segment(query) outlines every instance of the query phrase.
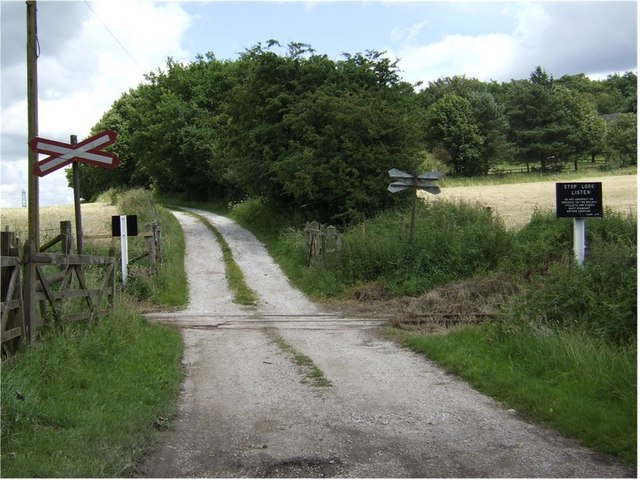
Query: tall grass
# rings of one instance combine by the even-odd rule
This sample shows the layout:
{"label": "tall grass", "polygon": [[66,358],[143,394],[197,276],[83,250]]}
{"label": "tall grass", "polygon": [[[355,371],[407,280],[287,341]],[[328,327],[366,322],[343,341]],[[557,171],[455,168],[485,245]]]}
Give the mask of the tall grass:
{"label": "tall grass", "polygon": [[[162,261],[157,276],[150,275],[149,264],[146,259],[130,266],[127,287],[127,291],[139,300],[162,306],[181,306],[186,304],[188,297],[188,293],[184,268],[184,237],[181,227],[173,215],[166,209],[155,204],[152,195],[144,189],[136,189],[120,193],[113,198],[117,203],[119,211],[123,214],[138,215],[139,231],[145,223],[159,222],[161,231],[161,241]],[[131,252],[142,252],[146,248],[142,238],[135,238],[132,243]],[[130,252],[130,258],[134,255]]]}
{"label": "tall grass", "polygon": [[599,338],[618,344],[634,343],[637,333],[637,233],[635,216],[622,214],[607,210],[602,219],[587,220],[587,256],[584,266],[579,266],[573,261],[571,247],[571,222],[557,220],[552,214],[536,214],[529,225],[517,233],[513,252],[508,258],[509,268],[527,274],[530,281],[522,296],[513,302],[511,312],[513,318],[557,327],[584,330]]}
{"label": "tall grass", "polygon": [[167,327],[149,324],[135,313],[135,307],[121,299],[114,315],[93,324],[75,323],[47,329],[41,339],[19,355],[17,361],[11,366],[4,365],[2,373],[2,477],[121,477],[133,474],[137,463],[152,437],[154,429],[165,426],[173,414],[181,376],[179,362],[182,352],[182,343],[178,333]]}
{"label": "tall grass", "polygon": [[[277,222],[286,227],[268,235],[262,234],[261,238],[295,284],[308,294],[320,298],[344,294],[357,285],[375,282],[383,284],[395,295],[417,295],[441,284],[493,270],[509,250],[511,239],[502,222],[487,209],[468,203],[434,202],[417,206],[414,243],[409,242],[410,210],[405,208],[390,210],[360,224],[346,229],[343,233],[343,248],[340,255],[327,257],[309,267],[301,222],[293,229],[291,222],[294,218],[282,216]],[[259,233],[268,226],[254,229],[250,215],[243,214],[242,218],[248,228]],[[271,215],[261,214],[258,219],[270,219]]]}

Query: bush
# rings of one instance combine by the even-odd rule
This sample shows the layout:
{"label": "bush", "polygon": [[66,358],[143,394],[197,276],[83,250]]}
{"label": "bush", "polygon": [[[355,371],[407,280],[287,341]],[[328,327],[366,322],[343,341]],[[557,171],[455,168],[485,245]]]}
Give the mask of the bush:
{"label": "bush", "polygon": [[558,219],[553,212],[536,210],[528,224],[514,234],[512,250],[504,258],[504,267],[510,271],[520,273],[544,273],[549,264],[566,257],[571,253],[572,237],[572,227],[570,219]]}
{"label": "bush", "polygon": [[570,261],[555,263],[548,267],[544,276],[540,276],[523,298],[516,300],[520,305],[516,316],[535,323],[541,323],[557,328],[579,329],[616,344],[628,344],[635,341],[637,333],[637,234],[635,217],[631,215],[625,216],[608,211],[603,219],[594,219],[587,222],[587,238],[588,254],[584,265],[580,266]]}
{"label": "bush", "polygon": [[351,229],[344,233],[342,258],[336,272],[345,284],[351,285],[379,281],[386,283],[394,295],[417,295],[437,285],[494,269],[509,249],[511,241],[503,223],[486,208],[462,202],[457,203],[431,202],[418,205],[417,209],[413,244],[409,240],[409,226],[411,212],[407,208],[388,211],[360,226]]}

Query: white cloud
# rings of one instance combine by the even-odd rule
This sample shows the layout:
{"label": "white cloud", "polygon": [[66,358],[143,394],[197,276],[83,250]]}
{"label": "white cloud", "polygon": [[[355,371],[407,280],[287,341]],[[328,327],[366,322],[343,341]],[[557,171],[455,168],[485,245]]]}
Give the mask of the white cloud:
{"label": "white cloud", "polygon": [[396,52],[389,51],[390,56],[400,58],[399,64],[404,79],[410,82],[425,81],[432,81],[444,76],[465,75],[486,81],[496,78],[513,59],[516,52],[516,45],[511,36],[501,34],[488,34],[475,36],[453,35],[446,36],[441,40],[427,45],[407,47]]}
{"label": "white cloud", "polygon": [[400,59],[399,65],[403,72],[403,78],[411,82],[429,82],[445,76],[465,75],[483,80],[508,81],[513,78],[525,78],[539,64],[554,76],[579,73],[592,74],[637,69],[637,8],[635,2],[555,2],[525,3],[515,2],[503,8],[500,15],[512,18],[512,28],[506,32],[469,34],[452,32],[430,42],[421,44],[414,41],[425,22],[418,22],[405,31],[396,28],[390,32],[390,39],[399,47],[387,48],[390,57]]}
{"label": "white cloud", "polygon": [[[144,74],[163,66],[167,57],[171,56],[177,60],[186,60],[191,53],[181,47],[183,37],[190,24],[190,17],[178,3],[156,3],[145,1],[98,1],[90,4],[91,8],[77,1],[73,5],[38,3],[38,29],[41,56],[38,60],[39,120],[39,136],[68,143],[70,134],[76,134],[80,140],[88,135],[91,128],[123,93],[144,81]],[[0,207],[19,206],[20,195],[15,193],[27,187],[26,88],[26,55],[22,46],[23,60],[18,63],[15,56],[5,62],[4,50],[2,70],[2,158]],[[40,205],[46,205],[72,202],[72,191],[68,188],[64,171],[58,171],[40,179]],[[3,7],[2,28],[6,25],[24,24],[24,10]],[[12,28],[12,34],[26,38],[25,31]]]}

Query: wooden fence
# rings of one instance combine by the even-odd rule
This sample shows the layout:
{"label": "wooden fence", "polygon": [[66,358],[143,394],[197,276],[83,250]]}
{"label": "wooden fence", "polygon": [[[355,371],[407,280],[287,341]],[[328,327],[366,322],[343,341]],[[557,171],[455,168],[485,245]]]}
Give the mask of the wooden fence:
{"label": "wooden fence", "polygon": [[[40,328],[48,322],[94,320],[104,316],[112,311],[115,295],[116,261],[113,250],[109,256],[77,255],[72,254],[71,223],[66,221],[60,223],[60,235],[40,247],[37,253],[28,240],[20,256],[18,241],[13,232],[0,232],[2,297],[0,312],[1,320],[0,339],[3,359],[12,356],[22,343],[35,339]],[[31,288],[24,279],[29,270],[36,288]],[[59,242],[62,248],[60,253],[45,253]]]}
{"label": "wooden fence", "polygon": [[304,231],[308,257],[308,265],[310,265],[315,261],[328,254],[339,253],[342,248],[342,237],[335,226],[326,226],[320,224],[316,221],[306,223]]}

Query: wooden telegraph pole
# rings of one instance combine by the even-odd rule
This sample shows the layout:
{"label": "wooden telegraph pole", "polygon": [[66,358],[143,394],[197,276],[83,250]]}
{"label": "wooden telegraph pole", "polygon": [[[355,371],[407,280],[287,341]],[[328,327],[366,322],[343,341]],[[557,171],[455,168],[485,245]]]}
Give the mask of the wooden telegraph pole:
{"label": "wooden telegraph pole", "polygon": [[[81,213],[80,190],[80,170],[78,162],[74,162],[72,166],[74,198],[74,206],[76,227],[77,243],[77,254],[84,254],[83,243],[83,231]],[[70,135],[70,145],[74,148],[77,144],[77,135]]]}
{"label": "wooden telegraph pole", "polygon": [[[37,62],[38,55],[37,20],[37,10],[36,1],[30,0],[26,2],[27,38],[26,46],[27,64],[27,92],[28,114],[28,140],[38,136],[38,85]],[[32,173],[38,160],[38,154],[28,148],[28,238],[25,248],[24,256],[28,259],[38,251],[40,239],[39,210],[39,178]],[[24,299],[25,307],[25,315],[28,325],[30,339],[35,337],[35,313],[36,306],[35,291],[36,275],[35,264],[28,261],[25,267]]]}

